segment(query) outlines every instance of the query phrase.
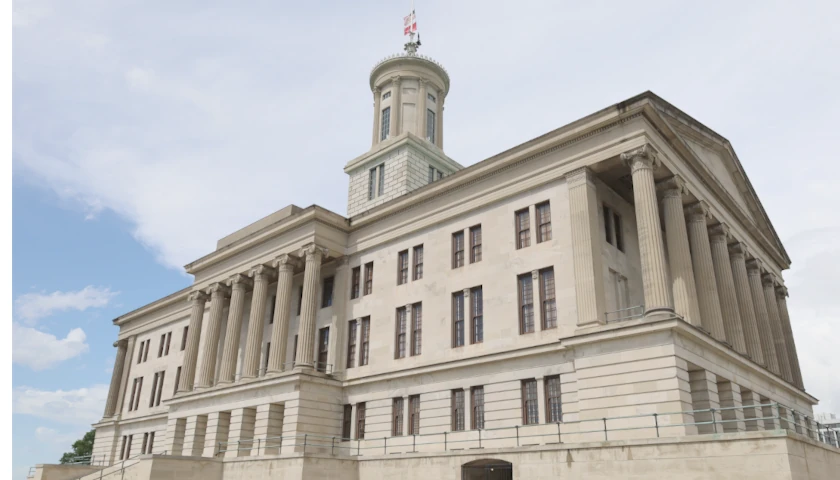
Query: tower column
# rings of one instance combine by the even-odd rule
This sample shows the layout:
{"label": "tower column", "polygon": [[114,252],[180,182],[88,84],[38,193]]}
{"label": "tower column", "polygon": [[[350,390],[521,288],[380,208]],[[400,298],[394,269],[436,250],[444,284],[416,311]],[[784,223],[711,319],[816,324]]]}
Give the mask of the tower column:
{"label": "tower column", "polygon": [[215,283],[208,288],[211,293],[211,302],[210,311],[207,328],[205,332],[205,340],[203,346],[201,368],[197,386],[202,387],[208,387],[213,386],[216,369],[216,360],[219,347],[219,339],[221,331],[221,326],[226,300],[229,297],[230,289],[222,283]]}
{"label": "tower column", "polygon": [[776,290],[777,305],[782,326],[785,337],[790,366],[795,385],[804,390],[804,383],[802,377],[795,344],[788,310],[786,300],[788,292],[785,286],[778,286]]}
{"label": "tower column", "polygon": [[393,93],[392,95],[393,99],[391,103],[391,137],[396,137],[402,132],[401,123],[402,104],[401,91],[401,76],[396,76],[392,78],[393,86]]}
{"label": "tower column", "polygon": [[662,203],[665,226],[666,243],[668,251],[675,310],[686,322],[699,327],[701,322],[689,245],[686,223],[683,209],[682,198],[685,192],[684,183],[681,178],[676,176],[658,185],[663,197]]}
{"label": "tower column", "polygon": [[268,288],[274,274],[270,268],[264,265],[259,265],[251,270],[254,281],[254,286],[246,340],[245,354],[242,371],[242,378],[253,378],[258,376],[265,312]]}
{"label": "tower column", "polygon": [[419,84],[417,103],[418,107],[416,122],[416,131],[419,137],[424,139],[427,138],[426,123],[427,97],[427,81],[424,77],[417,80]]}
{"label": "tower column", "polygon": [[775,291],[775,280],[772,274],[763,274],[762,281],[764,296],[767,307],[768,318],[779,365],[782,377],[789,382],[793,384],[792,370],[790,366],[786,339],[783,331],[779,314]]}
{"label": "tower column", "polygon": [[292,302],[292,286],[295,267],[300,264],[300,260],[292,255],[284,254],[275,259],[273,265],[278,269],[278,277],[276,293],[274,316],[274,326],[271,338],[272,347],[267,368],[269,373],[277,373],[283,370],[283,363],[286,357],[286,351],[288,336],[290,311]]}
{"label": "tower column", "polygon": [[438,112],[436,116],[436,144],[442,151],[443,147],[443,127],[444,105],[445,94],[443,92],[439,92],[438,99]]}
{"label": "tower column", "polygon": [[204,292],[198,291],[194,291],[189,295],[188,300],[191,304],[191,308],[190,321],[188,327],[188,335],[184,353],[182,371],[179,382],[178,391],[188,391],[192,390],[195,378],[195,373],[202,326],[205,307],[208,297]]}
{"label": "tower column", "polygon": [[767,307],[761,282],[761,264],[756,258],[746,262],[747,272],[751,295],[757,322],[759,337],[766,366],[774,373],[780,374],[781,372],[777,357],[768,319]]}
{"label": "tower column", "polygon": [[726,341],[739,353],[747,354],[744,336],[743,326],[730,263],[728,246],[729,230],[725,224],[720,224],[710,229],[712,255],[714,271],[717,284],[723,319],[723,323]]}
{"label": "tower column", "polygon": [[314,353],[316,330],[317,296],[320,279],[320,271],[322,259],[326,252],[323,248],[311,244],[304,248],[302,252],[305,257],[305,265],[303,291],[301,307],[300,324],[298,340],[298,351],[295,363],[295,367],[313,368],[314,364]]}
{"label": "tower column", "polygon": [[117,348],[117,351],[107,398],[104,414],[104,418],[109,418],[114,416],[116,408],[123,372],[127,350],[128,341],[124,339],[120,339],[112,345]]}
{"label": "tower column", "polygon": [[636,218],[638,231],[645,302],[645,315],[674,311],[672,293],[669,285],[662,234],[660,223],[653,171],[659,164],[652,149],[648,144],[637,149],[621,154],[621,159],[631,167]]}
{"label": "tower column", "polygon": [[751,293],[745,261],[746,247],[740,243],[734,243],[729,245],[730,264],[733,278],[736,296],[742,321],[742,328],[744,335],[746,351],[753,361],[762,365],[766,365],[761,345],[760,337],[756,315]]}
{"label": "tower column", "polygon": [[706,223],[709,213],[708,209],[703,201],[690,206],[685,210],[688,217],[688,228],[691,252],[703,328],[714,338],[720,341],[725,341],[725,335],[717,283],[715,277],[710,244]]}
{"label": "tower column", "polygon": [[377,87],[373,89],[374,105],[373,126],[372,147],[379,143],[380,135],[380,130],[379,125],[380,121],[381,95],[381,89]]}
{"label": "tower column", "polygon": [[247,289],[254,284],[246,275],[240,274],[235,274],[228,282],[232,292],[222,358],[219,379],[219,383],[228,383],[235,381],[236,363],[237,363],[241,329]]}

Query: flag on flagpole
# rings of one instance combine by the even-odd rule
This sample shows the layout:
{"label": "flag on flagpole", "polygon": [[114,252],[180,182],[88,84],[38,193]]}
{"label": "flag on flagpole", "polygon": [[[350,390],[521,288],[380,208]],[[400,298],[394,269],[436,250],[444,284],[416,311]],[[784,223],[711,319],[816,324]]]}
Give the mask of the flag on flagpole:
{"label": "flag on flagpole", "polygon": [[412,10],[411,14],[405,17],[404,18],[404,35],[409,35],[410,33],[417,32],[417,25],[415,16],[415,12]]}

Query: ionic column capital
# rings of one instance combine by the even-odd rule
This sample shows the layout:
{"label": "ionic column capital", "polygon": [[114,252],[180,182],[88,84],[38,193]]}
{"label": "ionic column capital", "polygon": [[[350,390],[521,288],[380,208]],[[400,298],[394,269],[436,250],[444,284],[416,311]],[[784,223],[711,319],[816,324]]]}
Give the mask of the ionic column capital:
{"label": "ionic column capital", "polygon": [[288,254],[282,254],[273,260],[272,265],[273,267],[277,268],[278,272],[293,272],[295,268],[300,267],[302,263],[300,258],[294,255]]}
{"label": "ionic column capital", "polygon": [[764,273],[762,276],[762,285],[766,287],[768,286],[773,287],[774,287],[774,289],[777,284],[776,277],[774,274],[770,273]]}
{"label": "ionic column capital", "polygon": [[687,192],[685,181],[678,174],[668,179],[658,182],[656,186],[657,191],[660,192],[663,198],[677,197],[679,198],[686,194]]}
{"label": "ionic column capital", "polygon": [[718,239],[716,240],[720,241],[722,237],[722,241],[726,241],[731,237],[730,228],[724,223],[720,223],[709,228],[709,234],[712,240]]}
{"label": "ionic column capital", "polygon": [[746,261],[746,265],[747,269],[749,275],[761,275],[763,268],[762,263],[759,259],[753,258]]}
{"label": "ionic column capital", "polygon": [[425,88],[425,87],[429,82],[429,80],[427,78],[423,77],[419,77],[418,79],[419,85],[421,88]]}
{"label": "ionic column capital", "polygon": [[743,259],[748,253],[748,247],[742,242],[735,241],[737,242],[729,243],[728,246],[731,258],[737,258],[739,257]]}
{"label": "ionic column capital", "polygon": [[788,288],[782,285],[778,285],[775,289],[775,292],[778,299],[784,299],[789,296]]}
{"label": "ionic column capital", "polygon": [[398,87],[400,86],[402,79],[400,75],[396,75],[396,76],[391,77],[391,79],[394,85]]}
{"label": "ionic column capital", "polygon": [[226,282],[229,287],[233,290],[240,289],[244,290],[253,286],[253,282],[247,275],[239,273],[241,274],[236,274],[229,278]]}
{"label": "ionic column capital", "polygon": [[221,282],[216,283],[212,284],[205,290],[212,298],[225,297],[229,296],[231,291],[228,286]]}
{"label": "ionic column capital", "polygon": [[125,339],[120,339],[113,343],[113,347],[118,348],[127,348],[127,343],[129,342]]}
{"label": "ionic column capital", "polygon": [[276,271],[272,268],[268,266],[260,264],[250,269],[248,275],[252,277],[255,281],[260,278],[271,279],[276,276]]}
{"label": "ionic column capital", "polygon": [[313,243],[303,246],[300,251],[300,256],[305,258],[307,263],[314,261],[320,261],[324,257],[328,255],[329,251],[327,248],[321,247]]}
{"label": "ionic column capital", "polygon": [[687,219],[691,222],[701,222],[701,221],[705,223],[707,219],[711,218],[710,210],[707,203],[704,201],[700,201],[693,204],[686,206],[684,209]]}
{"label": "ionic column capital", "polygon": [[372,89],[372,93],[376,96],[378,96],[381,92],[381,88],[377,86]]}
{"label": "ionic column capital", "polygon": [[208,299],[208,295],[203,291],[198,290],[191,292],[188,296],[188,302],[195,304],[196,303],[205,303]]}
{"label": "ionic column capital", "polygon": [[335,264],[336,270],[340,269],[344,269],[348,267],[349,267],[349,263],[350,257],[345,255],[336,259]]}
{"label": "ionic column capital", "polygon": [[595,175],[588,167],[584,166],[573,170],[565,174],[568,188],[571,188],[587,184],[594,186],[595,185],[594,181]]}
{"label": "ionic column capital", "polygon": [[656,154],[656,152],[648,143],[638,148],[621,154],[619,158],[624,162],[634,171],[641,169],[654,169],[660,165],[660,162]]}

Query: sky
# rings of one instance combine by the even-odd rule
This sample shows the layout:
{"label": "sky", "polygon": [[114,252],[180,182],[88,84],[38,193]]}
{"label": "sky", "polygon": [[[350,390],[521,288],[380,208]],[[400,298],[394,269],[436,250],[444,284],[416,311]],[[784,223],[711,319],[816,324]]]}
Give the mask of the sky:
{"label": "sky", "polygon": [[[53,462],[101,416],[115,352],[113,318],[191,284],[182,266],[214,250],[216,240],[287,205],[317,205],[346,214],[345,163],[368,150],[372,125],[372,98],[368,83],[370,69],[379,59],[402,50],[402,21],[411,1],[229,2],[209,1],[17,0],[13,1],[13,189],[13,475],[22,479],[31,464]],[[838,288],[840,217],[836,210],[840,179],[836,145],[840,92],[840,28],[840,2],[709,1],[703,2],[431,1],[415,0],[423,53],[444,64],[453,82],[446,100],[446,154],[467,166],[649,89],[731,141],[793,263],[784,276],[790,291],[789,306],[806,388],[821,401],[816,410],[840,413]]]}

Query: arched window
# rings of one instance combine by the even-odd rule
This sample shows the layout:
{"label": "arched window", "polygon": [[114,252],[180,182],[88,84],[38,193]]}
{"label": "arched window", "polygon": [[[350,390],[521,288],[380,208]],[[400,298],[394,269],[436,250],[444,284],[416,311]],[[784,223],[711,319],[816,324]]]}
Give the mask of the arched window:
{"label": "arched window", "polygon": [[513,480],[512,463],[503,460],[493,459],[480,459],[462,465],[462,471],[461,480]]}

